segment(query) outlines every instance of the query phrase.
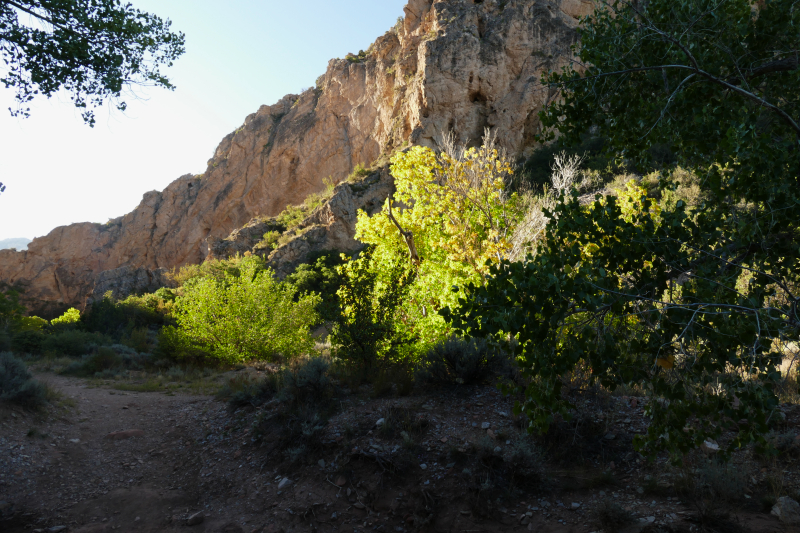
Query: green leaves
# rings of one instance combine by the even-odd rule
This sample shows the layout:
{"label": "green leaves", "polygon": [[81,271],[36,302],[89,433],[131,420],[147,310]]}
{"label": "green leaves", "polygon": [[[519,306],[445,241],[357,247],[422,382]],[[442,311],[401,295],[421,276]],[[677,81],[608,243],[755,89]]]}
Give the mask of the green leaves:
{"label": "green leaves", "polygon": [[15,0],[0,3],[0,54],[6,66],[6,74],[0,80],[5,86],[16,90],[17,110],[11,110],[12,116],[28,116],[30,109],[25,106],[37,95],[51,96],[63,88],[69,93],[74,105],[81,110],[86,123],[93,126],[95,121],[93,109],[111,98],[120,111],[127,107],[120,98],[124,89],[133,85],[153,85],[171,89],[175,88],[160,71],[161,65],[169,67],[184,51],[184,34],[170,32],[171,23],[116,0]]}
{"label": "green leaves", "polygon": [[535,257],[494,267],[485,286],[471,286],[457,308],[444,314],[465,333],[515,338],[524,372],[532,378],[523,407],[533,428],[545,432],[554,415],[567,416],[571,408],[561,394],[562,381],[582,367],[589,369],[590,383],[611,387],[638,384],[652,395],[646,411],[653,419],[647,434],[635,440],[641,452],[671,451],[676,456],[727,430],[734,432],[727,451],[754,441],[760,444],[777,401],[774,391],[784,344],[796,340],[800,331],[797,309],[800,281],[798,209],[800,205],[799,169],[800,67],[797,60],[800,37],[800,12],[790,0],[767,1],[653,0],[647,3],[605,3],[582,24],[579,57],[586,70],[566,70],[546,76],[545,82],[561,91],[561,98],[541,113],[545,140],[556,137],[577,143],[588,133],[607,138],[606,151],[643,166],[651,162],[654,148],[666,141],[681,164],[699,176],[702,200],[690,209],[665,171],[660,182],[661,212],[630,188],[629,194],[581,205],[575,197],[563,197],[548,216],[551,221]]}
{"label": "green leaves", "polygon": [[342,279],[338,294],[341,313],[330,336],[335,355],[347,363],[354,365],[366,374],[380,364],[397,358],[403,345],[409,342],[408,334],[401,330],[398,312],[403,304],[416,277],[416,273],[410,264],[401,257],[392,262],[387,262],[385,257],[376,259],[373,249],[366,249],[357,259],[351,260],[338,267]]}
{"label": "green leaves", "polygon": [[231,363],[253,360],[273,360],[278,357],[291,358],[310,351],[315,346],[308,330],[318,319],[315,309],[320,300],[317,294],[302,294],[295,302],[296,290],[293,285],[276,280],[270,270],[261,270],[261,262],[255,257],[242,258],[238,273],[225,272],[222,277],[206,276],[192,278],[182,287],[183,295],[176,299],[175,316],[181,332],[195,343],[208,347],[214,356],[222,362]]}

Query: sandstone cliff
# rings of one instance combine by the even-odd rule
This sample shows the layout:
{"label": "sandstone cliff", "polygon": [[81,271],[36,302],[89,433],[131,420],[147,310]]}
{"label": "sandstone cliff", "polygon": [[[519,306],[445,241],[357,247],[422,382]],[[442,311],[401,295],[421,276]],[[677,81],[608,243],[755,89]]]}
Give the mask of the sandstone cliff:
{"label": "sandstone cliff", "polygon": [[[587,0],[409,0],[403,22],[378,39],[364,55],[332,60],[314,88],[285,98],[248,116],[241,127],[223,139],[202,175],[184,175],[161,192],[148,192],[134,211],[107,224],[79,224],[57,228],[47,236],[35,239],[24,252],[0,250],[0,281],[25,286],[25,301],[33,311],[50,315],[69,305],[81,306],[90,295],[103,272],[124,267],[140,279],[157,279],[139,269],[152,270],[202,262],[209,253],[209,242],[217,242],[256,216],[274,216],[288,204],[299,204],[307,195],[324,189],[323,179],[343,180],[358,163],[368,164],[397,148],[409,144],[436,145],[442,133],[453,130],[461,143],[478,144],[485,127],[495,128],[503,145],[513,154],[524,155],[533,147],[533,137],[538,131],[537,113],[550,95],[538,83],[543,72],[561,67],[569,61],[578,17],[588,14],[594,5]],[[113,287],[109,280],[118,279],[120,286],[139,286],[118,274],[103,276],[102,287]]]}

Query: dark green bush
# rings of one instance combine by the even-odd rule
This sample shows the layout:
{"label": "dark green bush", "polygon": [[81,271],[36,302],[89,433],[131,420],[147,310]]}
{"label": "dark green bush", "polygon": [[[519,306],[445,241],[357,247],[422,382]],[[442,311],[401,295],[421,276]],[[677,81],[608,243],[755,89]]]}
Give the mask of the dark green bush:
{"label": "dark green bush", "polygon": [[198,365],[210,364],[213,360],[209,352],[193,341],[179,329],[173,326],[166,326],[160,330],[158,336],[157,347],[155,350],[155,355],[158,359]]}
{"label": "dark green bush", "polygon": [[587,136],[577,145],[568,146],[558,141],[551,144],[544,145],[534,151],[522,166],[515,184],[515,188],[523,190],[529,188],[535,191],[540,191],[543,186],[549,186],[553,163],[556,155],[563,152],[568,156],[583,156],[584,158],[580,166],[581,170],[593,170],[602,172],[606,171],[611,161],[608,157],[603,155],[602,151],[605,144],[605,140],[595,137]]}
{"label": "dark green bush", "polygon": [[294,272],[285,277],[285,281],[294,285],[297,289],[298,294],[312,292],[320,294],[322,300],[317,306],[317,310],[322,320],[331,321],[336,320],[339,315],[339,305],[337,292],[342,283],[342,275],[338,272],[336,267],[344,262],[339,253],[329,251],[313,255],[309,259],[308,263],[300,264]]}
{"label": "dark green bush", "polygon": [[36,408],[42,406],[46,401],[46,389],[44,385],[34,379],[24,363],[9,352],[1,352],[0,357],[0,400],[19,405],[26,408]]}
{"label": "dark green bush", "polygon": [[379,367],[398,358],[404,348],[414,340],[398,326],[400,322],[398,312],[416,277],[416,272],[409,261],[398,262],[386,269],[374,258],[372,249],[365,249],[357,259],[348,261],[337,269],[341,277],[341,286],[338,292],[339,304],[342,310],[329,337],[333,354],[344,364],[360,371],[363,378],[367,378]]}
{"label": "dark green bush", "polygon": [[29,354],[36,355],[41,354],[43,350],[43,345],[47,335],[40,331],[29,330],[27,331],[21,331],[14,333],[11,339],[12,352],[19,354]]}
{"label": "dark green bush", "polygon": [[0,328],[0,352],[5,351],[10,351],[12,348],[12,338],[10,334],[4,329]]}
{"label": "dark green bush", "polygon": [[89,310],[81,318],[81,326],[86,330],[112,336],[118,339],[134,330],[173,323],[171,317],[172,305],[175,299],[175,293],[171,289],[161,288],[154,293],[137,296],[130,296],[123,300],[117,301],[113,299],[111,293],[107,293],[102,300],[93,303]]}
{"label": "dark green bush", "polygon": [[421,367],[418,373],[420,379],[428,382],[470,384],[481,382],[491,376],[494,365],[500,358],[500,351],[495,347],[489,345],[485,339],[466,339],[458,337],[452,337],[435,345],[423,358]]}
{"label": "dark green bush", "polygon": [[122,357],[109,347],[103,346],[97,349],[94,353],[86,357],[83,365],[86,372],[91,375],[100,372],[118,367],[122,365]]}
{"label": "dark green bush", "polygon": [[250,405],[257,407],[263,405],[265,402],[273,398],[282,386],[280,373],[269,373],[263,378],[255,377],[246,373],[242,373],[227,381],[217,394],[217,398],[227,401],[233,409]]}
{"label": "dark green bush", "polygon": [[65,330],[46,336],[43,341],[41,347],[42,352],[54,353],[58,355],[75,356],[83,355],[92,350],[95,346],[112,344],[113,340],[107,336],[102,334],[76,330]]}
{"label": "dark green bush", "polygon": [[281,400],[289,404],[317,404],[331,397],[333,393],[333,385],[329,377],[330,362],[322,357],[312,357],[297,361],[291,368],[284,371],[282,378],[282,388],[280,392]]}

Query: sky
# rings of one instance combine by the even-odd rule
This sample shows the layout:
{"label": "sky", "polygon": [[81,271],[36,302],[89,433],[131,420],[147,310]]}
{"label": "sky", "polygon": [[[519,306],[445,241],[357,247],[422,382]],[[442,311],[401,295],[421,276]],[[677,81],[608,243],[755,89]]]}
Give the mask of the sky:
{"label": "sky", "polygon": [[367,48],[375,39],[390,29],[402,14],[406,0],[308,0],[293,2],[274,0],[130,0],[134,7],[172,20],[172,29],[186,34],[186,51],[166,73],[177,88],[173,91],[152,87],[139,89],[125,99],[129,107],[124,114],[108,107],[98,110],[95,128],[87,126],[66,95],[34,101],[30,118],[12,118],[7,109],[14,106],[13,91],[0,86],[0,181],[8,187],[0,196],[0,238],[43,236],[57,226],[78,222],[103,222],[134,210],[145,192],[164,189],[171,181],[187,173],[202,173],[221,139],[242,124],[246,116],[265,104],[273,104],[285,95],[312,86],[325,71],[329,60]]}

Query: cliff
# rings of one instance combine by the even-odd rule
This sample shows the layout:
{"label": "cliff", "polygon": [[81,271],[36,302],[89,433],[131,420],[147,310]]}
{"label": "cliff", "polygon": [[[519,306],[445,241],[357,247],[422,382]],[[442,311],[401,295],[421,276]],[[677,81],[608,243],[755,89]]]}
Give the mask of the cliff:
{"label": "cliff", "polygon": [[343,180],[357,164],[368,164],[398,148],[412,144],[436,146],[443,132],[454,131],[462,144],[477,145],[486,127],[497,129],[501,143],[513,154],[524,156],[534,147],[533,137],[539,129],[537,114],[550,95],[539,83],[542,73],[565,65],[571,57],[570,46],[575,42],[577,18],[589,13],[594,5],[587,0],[410,0],[403,22],[376,40],[365,54],[331,61],[315,87],[297,95],[290,95],[248,116],[241,127],[224,138],[215,151],[204,174],[182,176],[161,192],[148,192],[135,210],[106,224],[83,223],[57,228],[45,237],[35,238],[26,251],[0,250],[0,280],[25,287],[24,300],[31,310],[48,316],[68,306],[82,306],[105,271],[117,270],[102,277],[102,286],[114,289],[113,279],[121,285],[135,291],[138,286],[119,272],[132,272],[140,280],[156,280],[161,274],[146,272],[201,262],[209,255],[209,243],[217,242],[256,217],[276,216],[286,205],[300,203],[305,197],[324,188],[323,179]]}

